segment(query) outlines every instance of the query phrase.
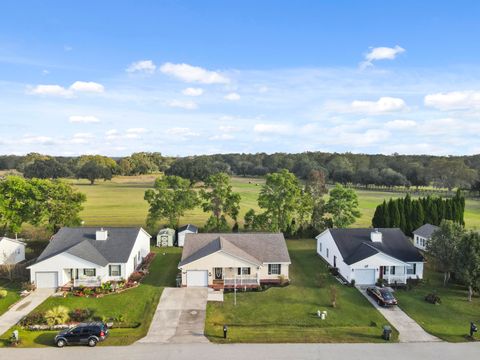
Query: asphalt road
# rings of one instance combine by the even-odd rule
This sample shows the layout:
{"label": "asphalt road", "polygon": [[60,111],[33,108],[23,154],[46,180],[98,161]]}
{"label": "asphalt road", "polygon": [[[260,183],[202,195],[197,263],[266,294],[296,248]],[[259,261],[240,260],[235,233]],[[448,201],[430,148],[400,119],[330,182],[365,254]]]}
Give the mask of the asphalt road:
{"label": "asphalt road", "polygon": [[126,347],[98,347],[94,348],[82,347],[27,349],[0,349],[0,359],[31,360],[50,360],[63,359],[74,360],[97,359],[107,360],[111,359],[120,360],[152,359],[193,360],[230,359],[234,360],[255,359],[268,360],[272,359],[287,360],[310,359],[347,360],[403,360],[407,359],[432,360],[460,359],[467,360],[480,358],[480,342],[456,344],[442,342],[440,343],[408,343],[386,344],[241,344],[225,345],[203,344],[137,344]]}

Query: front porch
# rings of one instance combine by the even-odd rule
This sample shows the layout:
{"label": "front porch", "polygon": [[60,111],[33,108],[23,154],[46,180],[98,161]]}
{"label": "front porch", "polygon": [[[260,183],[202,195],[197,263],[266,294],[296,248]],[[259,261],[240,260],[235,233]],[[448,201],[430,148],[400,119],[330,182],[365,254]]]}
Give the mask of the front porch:
{"label": "front porch", "polygon": [[101,286],[102,282],[102,278],[97,275],[96,269],[81,269],[77,268],[75,269],[64,269],[65,278],[70,280],[62,287],[69,287],[69,288],[73,287],[77,288],[78,287],[97,287]]}
{"label": "front porch", "polygon": [[255,288],[260,286],[260,280],[258,272],[252,273],[252,268],[214,268],[212,273],[213,277],[212,283],[210,287],[216,290],[225,289],[240,289]]}
{"label": "front porch", "polygon": [[415,277],[416,270],[414,265],[405,265],[403,266],[381,266],[379,270],[379,279],[386,281],[386,283],[390,285],[399,284],[403,285],[407,284],[407,280],[412,277]]}

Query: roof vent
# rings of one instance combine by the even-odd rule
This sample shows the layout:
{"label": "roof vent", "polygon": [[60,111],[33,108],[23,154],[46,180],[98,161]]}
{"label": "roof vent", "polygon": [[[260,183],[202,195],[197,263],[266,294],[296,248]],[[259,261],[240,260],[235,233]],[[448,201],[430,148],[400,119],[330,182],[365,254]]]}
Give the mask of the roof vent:
{"label": "roof vent", "polygon": [[382,233],[377,229],[374,230],[376,231],[371,232],[370,237],[372,242],[382,242]]}
{"label": "roof vent", "polygon": [[101,228],[101,229],[96,231],[96,240],[100,241],[104,241],[107,240],[108,236],[108,231]]}

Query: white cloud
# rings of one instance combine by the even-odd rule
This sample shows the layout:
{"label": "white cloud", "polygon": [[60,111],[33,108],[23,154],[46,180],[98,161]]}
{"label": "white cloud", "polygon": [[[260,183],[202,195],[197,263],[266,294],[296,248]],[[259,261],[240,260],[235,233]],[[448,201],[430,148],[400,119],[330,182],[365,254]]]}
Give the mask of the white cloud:
{"label": "white cloud", "polygon": [[201,88],[196,88],[190,87],[183,90],[182,93],[187,96],[201,96],[204,92],[205,91]]}
{"label": "white cloud", "polygon": [[198,107],[196,103],[192,101],[185,101],[177,100],[173,100],[168,103],[168,106],[176,108],[181,108],[185,109],[190,110],[196,109]]}
{"label": "white cloud", "polygon": [[100,93],[104,92],[104,86],[96,82],[92,82],[76,81],[67,89],[62,86],[54,84],[43,85],[38,85],[34,87],[27,87],[27,93],[30,94],[36,95],[55,96],[69,98],[73,97],[75,93],[79,92],[90,93]]}
{"label": "white cloud", "polygon": [[130,73],[138,72],[142,72],[146,73],[151,74],[156,71],[156,66],[152,60],[142,60],[140,61],[134,62],[127,67],[126,71]]}
{"label": "white cloud", "polygon": [[126,130],[126,133],[135,134],[139,134],[144,133],[148,130],[144,128],[131,128]]}
{"label": "white cloud", "polygon": [[214,71],[210,71],[203,68],[183,63],[181,64],[175,64],[167,62],[160,67],[160,71],[165,74],[173,76],[183,81],[191,83],[216,84],[222,84],[229,83],[229,79],[223,75],[218,72]]}
{"label": "white cloud", "polygon": [[213,141],[217,140],[222,141],[231,140],[235,138],[234,136],[230,134],[227,134],[223,133],[225,134],[220,134],[209,137],[209,140],[213,140]]}
{"label": "white cloud", "polygon": [[94,135],[90,133],[76,133],[70,141],[71,143],[78,144],[85,144],[89,143],[92,138],[94,138]]}
{"label": "white cloud", "polygon": [[118,130],[114,129],[112,129],[107,131],[106,130],[106,135],[113,135],[118,134]]}
{"label": "white cloud", "polygon": [[66,97],[70,97],[72,96],[72,92],[59,85],[38,85],[26,91],[30,94],[37,95],[53,96]]}
{"label": "white cloud", "polygon": [[65,52],[69,52],[73,50],[73,47],[69,45],[64,45],[64,50]]}
{"label": "white cloud", "polygon": [[231,93],[230,93],[224,96],[224,97],[226,100],[235,101],[240,100],[241,97],[240,96],[238,93],[233,92]]}
{"label": "white cloud", "polygon": [[386,97],[382,97],[375,101],[366,101],[356,100],[351,103],[351,109],[355,112],[370,114],[374,114],[387,113],[391,112],[400,111],[406,109],[406,104],[404,100],[400,98]]}
{"label": "white cloud", "polygon": [[71,116],[69,117],[69,121],[72,123],[97,123],[101,121],[96,117],[94,116],[86,116],[74,115],[76,116]]}
{"label": "white cloud", "polygon": [[177,127],[173,128],[169,128],[164,132],[168,135],[173,136],[178,140],[186,140],[191,137],[196,137],[200,135],[198,132],[196,132],[189,128],[185,127]]}
{"label": "white cloud", "polygon": [[456,110],[463,109],[476,108],[480,107],[480,91],[456,91],[452,92],[442,93],[437,93],[426,95],[424,99],[424,105],[435,108],[442,110]]}
{"label": "white cloud", "polygon": [[104,86],[101,84],[94,82],[76,81],[70,86],[70,90],[77,92],[103,93],[104,91]]}
{"label": "white cloud", "polygon": [[275,134],[282,135],[290,133],[292,130],[291,126],[287,124],[260,123],[254,125],[254,132],[261,134]]}
{"label": "white cloud", "polygon": [[227,133],[240,131],[240,128],[238,127],[226,125],[222,125],[217,129],[222,132]]}
{"label": "white cloud", "polygon": [[383,60],[392,60],[396,58],[400,54],[406,51],[405,49],[397,45],[393,48],[389,47],[379,47],[371,48],[369,52],[364,55],[365,60],[359,65],[363,69],[372,66],[374,61]]}
{"label": "white cloud", "polygon": [[53,138],[46,136],[26,135],[20,140],[21,143],[28,144],[52,145],[56,144],[55,143],[55,141]]}
{"label": "white cloud", "polygon": [[394,130],[403,130],[410,129],[416,126],[417,124],[415,121],[411,120],[394,120],[392,121],[388,121],[385,125],[386,128]]}

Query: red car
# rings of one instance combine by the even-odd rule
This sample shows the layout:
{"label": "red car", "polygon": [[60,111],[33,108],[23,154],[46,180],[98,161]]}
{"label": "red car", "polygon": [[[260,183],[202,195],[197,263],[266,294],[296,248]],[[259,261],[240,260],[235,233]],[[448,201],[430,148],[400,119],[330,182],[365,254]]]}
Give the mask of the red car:
{"label": "red car", "polygon": [[367,294],[373,298],[380,306],[393,306],[398,304],[397,300],[393,295],[391,291],[385,288],[382,288],[374,286],[376,287],[371,287],[367,288]]}

